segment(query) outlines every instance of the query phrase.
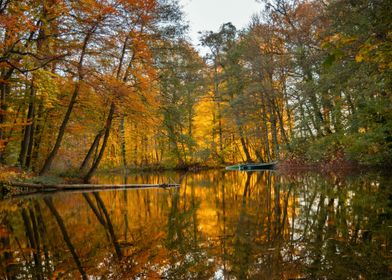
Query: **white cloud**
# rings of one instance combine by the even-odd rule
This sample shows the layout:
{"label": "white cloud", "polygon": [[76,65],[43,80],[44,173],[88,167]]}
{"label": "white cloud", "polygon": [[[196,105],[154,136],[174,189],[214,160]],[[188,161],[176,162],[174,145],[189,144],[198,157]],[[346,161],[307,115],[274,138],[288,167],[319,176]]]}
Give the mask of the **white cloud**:
{"label": "white cloud", "polygon": [[180,0],[180,4],[184,7],[184,11],[186,15],[186,19],[189,21],[190,27],[190,34],[192,41],[196,46],[199,42],[199,31],[218,31],[221,25],[225,23],[230,22],[239,29],[244,28],[250,22],[252,15],[259,13],[263,6],[255,0]]}

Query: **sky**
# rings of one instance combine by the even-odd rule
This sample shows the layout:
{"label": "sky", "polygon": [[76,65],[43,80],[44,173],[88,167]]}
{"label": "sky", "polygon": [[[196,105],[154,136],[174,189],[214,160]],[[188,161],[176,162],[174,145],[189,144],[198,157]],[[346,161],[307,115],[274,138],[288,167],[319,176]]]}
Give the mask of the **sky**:
{"label": "sky", "polygon": [[218,31],[221,25],[225,23],[230,22],[239,29],[246,27],[249,22],[250,22],[252,15],[260,12],[262,8],[262,4],[256,2],[256,0],[180,0],[180,3],[183,7],[187,21],[189,22],[190,28],[190,36],[194,45],[199,44],[199,36],[198,31]]}

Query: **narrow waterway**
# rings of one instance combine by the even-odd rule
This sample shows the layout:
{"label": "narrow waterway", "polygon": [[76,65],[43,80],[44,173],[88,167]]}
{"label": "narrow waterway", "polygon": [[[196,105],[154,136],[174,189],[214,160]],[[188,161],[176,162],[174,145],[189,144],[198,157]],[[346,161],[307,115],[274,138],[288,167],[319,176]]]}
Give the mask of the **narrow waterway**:
{"label": "narrow waterway", "polygon": [[199,173],[178,173],[142,174],[125,176],[102,176],[98,178],[99,183],[158,183],[174,181],[182,183],[180,189],[155,189],[90,192],[71,192],[19,197],[0,201],[0,279],[250,279],[392,279],[392,178],[375,173],[359,174],[342,178],[334,175],[326,176],[310,173],[299,175],[281,175],[273,171],[249,172],[204,171]]}

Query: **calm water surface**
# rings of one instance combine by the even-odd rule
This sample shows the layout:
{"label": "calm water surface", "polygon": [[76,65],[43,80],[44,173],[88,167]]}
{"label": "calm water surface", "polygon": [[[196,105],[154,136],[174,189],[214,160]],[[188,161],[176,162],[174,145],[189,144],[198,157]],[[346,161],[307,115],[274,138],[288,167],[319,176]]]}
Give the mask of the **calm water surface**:
{"label": "calm water surface", "polygon": [[210,171],[193,174],[171,173],[99,177],[100,183],[154,183],[167,182],[171,179],[181,183],[181,189],[166,189],[124,190],[83,193],[79,192],[19,197],[0,201],[0,279],[7,279],[358,279],[392,279],[392,178],[373,173],[342,178],[309,173],[302,175],[284,176],[274,172],[237,172]]}

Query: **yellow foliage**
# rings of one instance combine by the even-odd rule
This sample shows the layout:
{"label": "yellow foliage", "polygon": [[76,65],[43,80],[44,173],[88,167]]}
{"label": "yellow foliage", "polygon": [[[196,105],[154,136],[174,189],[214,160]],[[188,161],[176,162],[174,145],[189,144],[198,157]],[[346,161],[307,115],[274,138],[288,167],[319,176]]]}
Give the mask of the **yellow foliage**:
{"label": "yellow foliage", "polygon": [[37,96],[41,97],[43,101],[46,108],[53,108],[57,102],[57,98],[60,92],[58,80],[59,80],[59,76],[49,71],[43,69],[39,69],[34,72],[34,83],[36,90]]}
{"label": "yellow foliage", "polygon": [[213,113],[215,110],[215,106],[213,101],[213,94],[214,93],[210,92],[203,96],[200,100],[195,109],[196,115],[194,119],[194,136],[196,141],[201,148],[207,148],[212,141],[213,141],[212,136],[212,129],[214,125],[214,118]]}

